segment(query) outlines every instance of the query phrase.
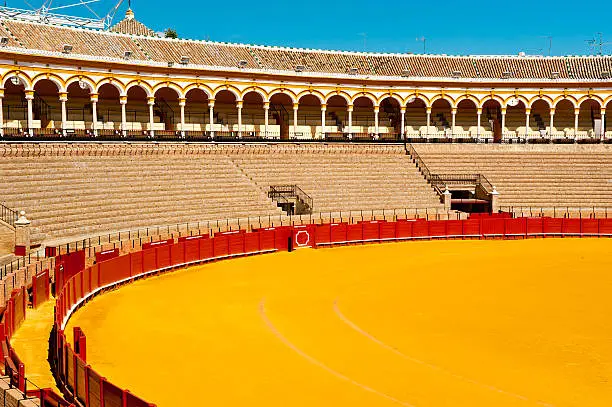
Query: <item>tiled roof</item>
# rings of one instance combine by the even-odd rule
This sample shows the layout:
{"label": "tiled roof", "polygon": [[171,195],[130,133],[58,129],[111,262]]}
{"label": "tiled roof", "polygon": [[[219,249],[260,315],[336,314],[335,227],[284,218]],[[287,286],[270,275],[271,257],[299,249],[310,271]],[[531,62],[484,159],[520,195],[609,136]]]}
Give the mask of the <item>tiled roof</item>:
{"label": "tiled roof", "polygon": [[62,52],[64,44],[73,45],[72,53],[90,58],[124,58],[128,50],[131,59],[145,63],[149,61],[166,64],[170,62],[179,63],[182,57],[188,57],[190,64],[216,67],[241,68],[275,71],[301,71],[323,75],[351,74],[373,76],[402,76],[418,78],[506,79],[529,80],[563,79],[592,80],[606,79],[612,72],[612,56],[554,57],[528,56],[457,56],[435,55],[386,54],[314,50],[231,44],[206,41],[180,40],[157,38],[154,32],[136,20],[130,10],[124,20],[111,28],[111,32],[45,24],[8,19],[0,20],[0,35],[8,37],[8,47],[15,49],[24,48],[31,52]]}

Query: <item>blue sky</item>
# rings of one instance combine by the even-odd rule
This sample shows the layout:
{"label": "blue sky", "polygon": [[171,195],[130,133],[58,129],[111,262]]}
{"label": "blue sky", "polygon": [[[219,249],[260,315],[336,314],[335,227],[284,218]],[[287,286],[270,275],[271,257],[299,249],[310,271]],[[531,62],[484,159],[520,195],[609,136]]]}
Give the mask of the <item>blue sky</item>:
{"label": "blue sky", "polygon": [[[359,0],[261,1],[244,0],[222,1],[182,0],[167,1],[153,0],[132,0],[132,6],[138,19],[158,32],[169,27],[175,28],[181,38],[205,39],[230,42],[312,48],[381,52],[423,52],[423,42],[416,39],[426,37],[426,52],[461,55],[472,54],[516,54],[521,51],[531,54],[549,55],[549,36],[552,37],[552,55],[586,55],[595,52],[586,42],[601,31],[604,40],[612,41],[612,30],[608,29],[612,12],[612,2],[583,3],[564,0],[517,0],[506,2],[455,1],[405,1],[387,2]],[[102,0],[90,6],[103,16],[117,3],[113,0]],[[83,15],[89,13],[83,9],[65,9],[60,12]],[[27,7],[22,0],[7,0],[8,5],[14,7]],[[79,0],[53,0],[53,6],[75,3]],[[114,20],[122,19],[127,5],[126,0]],[[43,0],[28,0],[33,7],[42,4]],[[603,47],[604,54],[612,53],[611,44]]]}

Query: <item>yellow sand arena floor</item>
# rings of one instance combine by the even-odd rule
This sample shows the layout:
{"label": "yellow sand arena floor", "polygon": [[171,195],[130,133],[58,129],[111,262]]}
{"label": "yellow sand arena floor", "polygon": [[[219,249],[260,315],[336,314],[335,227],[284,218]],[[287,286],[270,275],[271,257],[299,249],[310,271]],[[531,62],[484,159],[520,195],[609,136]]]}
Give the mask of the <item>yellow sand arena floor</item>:
{"label": "yellow sand arena floor", "polygon": [[300,251],[224,261],[141,281],[97,298],[72,317],[67,332],[74,326],[82,327],[87,336],[88,362],[103,376],[162,407],[185,405],[238,406],[364,406],[465,407],[548,406],[607,407],[612,406],[612,239],[547,239],[518,241],[442,241],[398,243]]}
{"label": "yellow sand arena floor", "polygon": [[55,300],[53,299],[44,303],[37,310],[29,309],[26,310],[26,319],[18,330],[16,331],[11,340],[11,345],[26,367],[26,377],[28,380],[28,388],[32,390],[36,388],[50,388],[59,393],[56,387],[55,381],[51,373],[49,364],[47,360],[48,356],[49,339],[53,323],[53,315]]}

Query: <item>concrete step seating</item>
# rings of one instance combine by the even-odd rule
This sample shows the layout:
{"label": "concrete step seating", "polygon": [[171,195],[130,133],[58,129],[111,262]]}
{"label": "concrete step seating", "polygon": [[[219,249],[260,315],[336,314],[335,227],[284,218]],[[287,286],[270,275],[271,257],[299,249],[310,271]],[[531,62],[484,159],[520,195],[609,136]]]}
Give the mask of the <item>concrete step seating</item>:
{"label": "concrete step seating", "polygon": [[588,207],[605,207],[612,206],[612,148],[607,145],[538,145],[524,146],[498,145],[415,145],[416,150],[433,173],[450,173],[457,172],[484,174],[500,193],[500,206],[522,206],[545,207],[559,206]]}

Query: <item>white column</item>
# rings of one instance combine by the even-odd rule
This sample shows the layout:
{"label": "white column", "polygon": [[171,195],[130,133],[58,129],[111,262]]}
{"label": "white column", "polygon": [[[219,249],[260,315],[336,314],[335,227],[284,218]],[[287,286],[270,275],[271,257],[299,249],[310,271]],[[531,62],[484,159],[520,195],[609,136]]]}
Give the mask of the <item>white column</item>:
{"label": "white column", "polygon": [[149,133],[150,137],[154,137],[154,113],[155,97],[148,97],[147,101],[149,113]]}
{"label": "white column", "polygon": [[178,103],[179,103],[180,111],[180,118],[181,122],[180,123],[181,127],[180,129],[181,133],[181,137],[185,138],[185,114],[186,98],[179,98]]}
{"label": "white column", "polygon": [[91,127],[93,127],[93,130],[94,136],[98,136],[98,94],[96,93],[92,93],[89,95],[89,99],[91,102]]}
{"label": "white column", "polygon": [[505,133],[506,115],[506,108],[502,108],[501,111],[502,120],[501,123],[501,134],[502,140],[503,140]]}
{"label": "white column", "polygon": [[453,137],[455,132],[456,120],[457,108],[452,108],[451,111],[452,120],[451,129],[451,137]]}
{"label": "white column", "polygon": [[429,135],[429,129],[431,122],[431,108],[427,108],[426,111],[426,135]]}
{"label": "white column", "polygon": [[477,139],[479,139],[480,135],[481,122],[482,108],[478,108],[477,111]]}
{"label": "white column", "polygon": [[127,100],[127,96],[122,96],[120,97],[121,111],[121,115],[122,119],[121,128],[122,133],[125,137],[126,134],[127,128],[127,117],[126,110]]}
{"label": "white column", "polygon": [[241,101],[237,101],[236,104],[238,112],[238,137],[242,137],[242,112],[243,102]]}
{"label": "white column", "polygon": [[269,118],[269,109],[270,103],[268,102],[264,102],[264,138],[268,138]]}
{"label": "white column", "polygon": [[67,111],[66,107],[67,99],[68,95],[67,92],[60,92],[59,94],[59,98],[61,105],[62,134],[66,136],[67,122]]}
{"label": "white column", "polygon": [[576,138],[578,130],[579,116],[580,110],[581,109],[577,108],[575,110],[574,131],[575,129],[574,135]]}
{"label": "white column", "polygon": [[351,104],[347,106],[348,118],[348,132],[349,136],[352,136],[352,119],[353,105]]}
{"label": "white column", "polygon": [[[604,107],[602,110],[601,108],[601,134],[599,135],[601,138],[602,140],[605,136],[606,128],[606,122],[605,120],[606,116],[606,111]],[[2,119],[0,114],[0,123],[2,123]],[[1,98],[0,101],[0,108],[2,107],[1,102]]]}
{"label": "white column", "polygon": [[377,138],[379,134],[379,106],[374,106],[374,113],[375,131],[375,137]]}
{"label": "white column", "polygon": [[0,136],[4,136],[4,122],[3,107],[4,89],[2,88],[0,88]]}
{"label": "white column", "polygon": [[26,90],[25,93],[25,98],[27,102],[27,123],[28,131],[30,136],[33,136],[33,109],[34,91],[32,90]]}
{"label": "white column", "polygon": [[526,108],[526,115],[525,134],[526,139],[529,134],[530,130],[530,113],[531,109],[530,108]]}
{"label": "white column", "polygon": [[400,135],[402,140],[406,139],[405,138],[405,116],[406,108],[404,107],[403,106],[400,110],[401,117],[400,122]]}
{"label": "white column", "polygon": [[209,118],[210,132],[211,138],[214,138],[214,111],[215,99],[209,99],[208,103],[209,111]]}
{"label": "white column", "polygon": [[96,93],[91,93],[90,96],[90,100],[92,104],[92,124],[94,136],[97,136],[98,132],[98,123],[97,110],[98,94]]}
{"label": "white column", "polygon": [[322,104],[321,107],[321,138],[325,139],[326,127],[326,104]]}
{"label": "white column", "polygon": [[293,106],[293,123],[294,133],[294,137],[297,137],[298,123],[298,115],[299,103],[294,103]]}
{"label": "white column", "polygon": [[550,111],[550,123],[549,138],[552,138],[553,133],[554,121],[555,110],[553,107]]}

